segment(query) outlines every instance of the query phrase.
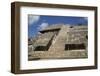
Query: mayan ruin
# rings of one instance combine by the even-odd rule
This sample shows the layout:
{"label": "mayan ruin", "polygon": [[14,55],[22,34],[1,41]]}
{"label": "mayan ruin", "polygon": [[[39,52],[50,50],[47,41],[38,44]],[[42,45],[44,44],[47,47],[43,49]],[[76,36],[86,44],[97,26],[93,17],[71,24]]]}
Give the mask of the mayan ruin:
{"label": "mayan ruin", "polygon": [[32,60],[47,59],[71,59],[86,58],[88,57],[88,53],[87,55],[88,51],[87,49],[88,47],[88,26],[84,25],[69,25],[65,24],[67,25],[61,24],[54,24],[56,25],[49,26],[44,29],[40,30],[38,35],[36,37],[29,39],[28,40],[28,60]]}

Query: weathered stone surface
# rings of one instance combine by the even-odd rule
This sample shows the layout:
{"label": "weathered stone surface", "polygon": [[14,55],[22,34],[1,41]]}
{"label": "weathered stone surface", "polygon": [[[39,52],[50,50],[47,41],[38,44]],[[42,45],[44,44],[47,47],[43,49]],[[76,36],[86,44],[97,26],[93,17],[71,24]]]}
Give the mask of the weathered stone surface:
{"label": "weathered stone surface", "polygon": [[[87,26],[85,25],[76,26],[75,24],[75,26],[67,25],[61,25],[61,24],[59,25],[55,24],[57,25],[53,25],[48,27],[43,30],[39,31],[42,33],[38,35],[37,38],[33,38],[31,49],[29,47],[28,58],[29,60],[44,59],[64,59],[79,58],[86,58],[88,57],[87,52],[88,38],[87,40],[88,33]],[[36,47],[40,48],[36,50],[35,49]],[[58,30],[55,29],[60,29]],[[67,50],[65,49],[68,48]]]}

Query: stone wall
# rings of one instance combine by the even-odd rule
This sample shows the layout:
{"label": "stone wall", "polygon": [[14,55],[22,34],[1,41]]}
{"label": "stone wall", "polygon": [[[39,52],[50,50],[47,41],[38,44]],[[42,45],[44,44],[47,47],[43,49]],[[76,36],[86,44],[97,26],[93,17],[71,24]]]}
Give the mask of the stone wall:
{"label": "stone wall", "polygon": [[[86,38],[88,32],[87,30],[87,26],[68,26],[63,25],[59,26],[60,28],[60,29],[57,33],[57,30],[55,34],[54,30],[52,31],[53,27],[50,27],[51,31],[50,32],[46,32],[41,34],[40,38],[38,38],[34,43],[33,41],[33,47],[40,46],[38,45],[44,46],[42,45],[47,46],[50,41],[51,43],[49,47],[48,50],[44,51],[43,50],[39,51],[38,50],[36,51],[32,50],[32,51],[28,53],[28,58],[29,60],[44,59],[63,59],[67,58],[65,59],[74,58],[86,58],[88,57],[86,47],[87,49],[87,44],[88,40]],[[77,49],[69,50],[65,50],[65,45],[68,44],[77,44],[75,45],[79,44],[83,43],[84,43],[84,44],[86,48],[84,49]],[[56,26],[54,26],[54,28],[55,30],[56,28]],[[37,45],[35,42],[38,42]],[[58,29],[58,26],[57,27]],[[49,30],[49,27],[48,28]]]}

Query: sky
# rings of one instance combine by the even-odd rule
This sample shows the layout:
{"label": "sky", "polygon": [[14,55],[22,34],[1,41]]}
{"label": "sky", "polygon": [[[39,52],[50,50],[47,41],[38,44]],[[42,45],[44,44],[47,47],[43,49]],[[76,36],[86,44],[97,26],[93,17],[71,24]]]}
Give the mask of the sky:
{"label": "sky", "polygon": [[79,26],[79,24],[88,25],[88,18],[86,17],[81,17],[67,16],[53,16],[47,15],[49,16],[43,15],[35,15],[29,14],[28,17],[28,38],[35,37],[39,32],[39,30],[43,29],[48,26],[52,26],[52,24],[69,24],[74,25],[74,26],[78,24]]}

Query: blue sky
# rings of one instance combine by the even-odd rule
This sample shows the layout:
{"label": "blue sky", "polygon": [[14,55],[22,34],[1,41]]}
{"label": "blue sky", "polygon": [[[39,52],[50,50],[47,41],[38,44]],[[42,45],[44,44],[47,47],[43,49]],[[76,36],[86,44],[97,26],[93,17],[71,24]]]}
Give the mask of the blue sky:
{"label": "blue sky", "polygon": [[68,24],[75,25],[80,24],[87,25],[88,24],[88,20],[87,17],[75,17],[71,16],[73,17],[69,16],[52,16],[38,15],[28,15],[28,36],[29,38],[32,37],[36,36],[38,34],[39,30],[40,30],[48,26],[51,26],[53,24],[60,24],[58,23],[63,24]]}

